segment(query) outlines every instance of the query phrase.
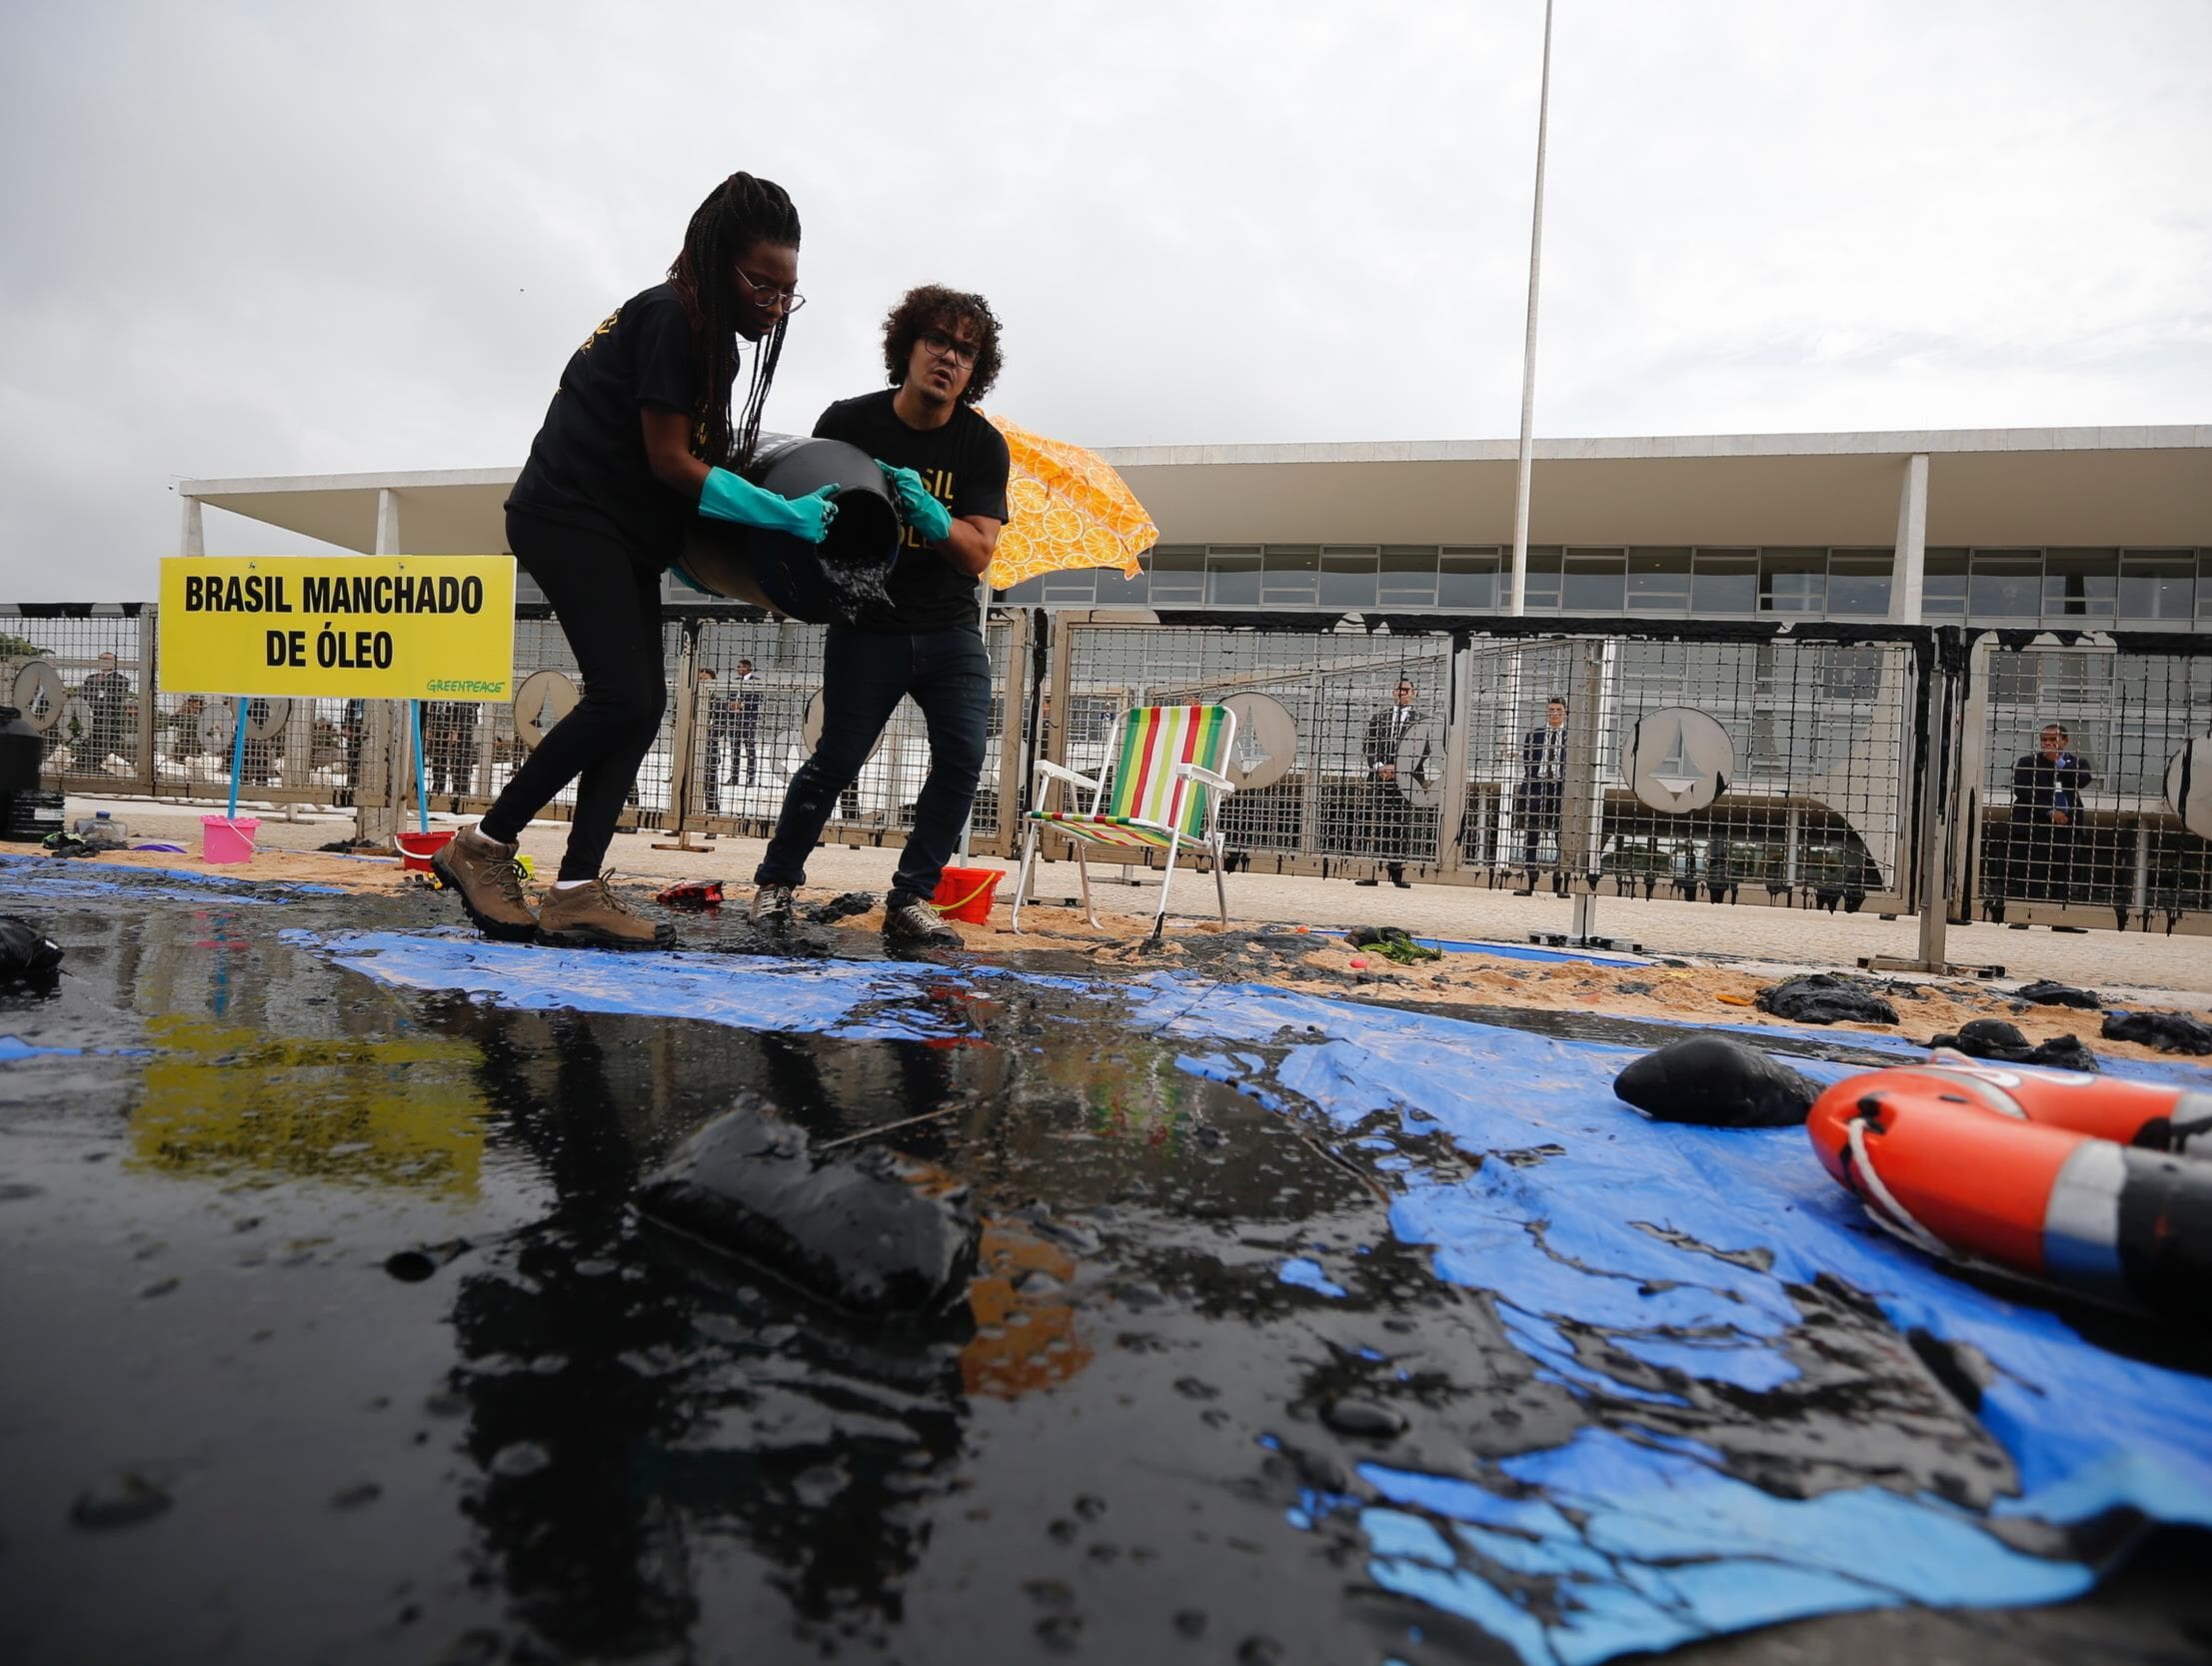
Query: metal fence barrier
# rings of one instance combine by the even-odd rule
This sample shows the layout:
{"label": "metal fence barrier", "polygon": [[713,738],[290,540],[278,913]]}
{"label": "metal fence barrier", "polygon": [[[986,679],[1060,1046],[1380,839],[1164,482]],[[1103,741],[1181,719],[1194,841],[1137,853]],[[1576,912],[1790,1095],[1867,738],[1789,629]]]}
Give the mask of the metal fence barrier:
{"label": "metal fence barrier", "polygon": [[1969,852],[1959,913],[2022,927],[2032,924],[2152,930],[2201,929],[2212,906],[2212,845],[2179,815],[2183,780],[2205,771],[2190,760],[2212,751],[2212,640],[2199,635],[2104,633],[2093,635],[1980,633],[1969,663],[1964,729],[1966,791],[1960,809]]}
{"label": "metal fence barrier", "polygon": [[[1032,751],[1087,774],[1104,770],[1114,719],[1139,703],[1223,700],[1240,719],[1222,818],[1232,867],[1369,878],[1389,875],[1532,892],[1905,912],[1937,903],[1941,918],[2168,931],[2212,931],[2212,638],[2170,633],[2043,634],[1785,622],[1174,616],[1159,624],[1003,609],[990,620],[993,746],[975,802],[971,849],[1011,857],[1018,849]],[[241,797],[252,804],[353,806],[365,833],[382,837],[413,805],[415,772],[404,704],[154,694],[158,616],[150,605],[0,607],[0,690],[45,736],[46,788],[81,795],[216,800],[228,793],[234,723],[248,724]],[[625,824],[683,834],[766,835],[818,731],[826,632],[740,607],[674,608],[663,627],[673,697]],[[580,692],[565,637],[544,608],[524,608],[517,619],[514,701],[426,704],[422,757],[432,809],[481,812]],[[905,702],[825,833],[833,841],[891,846],[903,842],[930,758],[920,713]],[[573,788],[546,813],[566,816]]]}
{"label": "metal fence barrier", "polygon": [[1240,717],[1230,772],[1239,789],[1221,811],[1233,860],[1279,871],[1370,875],[1399,865],[1415,876],[1501,888],[1903,910],[1916,895],[1910,791],[1929,744],[1925,721],[1934,633],[1907,628],[1550,622],[1374,632],[1305,628],[1277,617],[1250,627],[1065,621],[1054,643],[1052,757],[1085,773],[1102,766],[1114,717],[1134,704],[1222,700]]}

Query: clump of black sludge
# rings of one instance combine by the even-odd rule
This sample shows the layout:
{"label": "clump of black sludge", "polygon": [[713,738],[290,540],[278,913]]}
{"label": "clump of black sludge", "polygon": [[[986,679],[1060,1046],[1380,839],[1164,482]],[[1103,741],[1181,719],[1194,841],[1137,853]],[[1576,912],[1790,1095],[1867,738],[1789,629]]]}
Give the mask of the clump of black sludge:
{"label": "clump of black sludge", "polygon": [[1757,992],[1757,1007],[1787,1020],[1820,1024],[1837,1022],[1898,1023],[1900,1014],[1888,1000],[1855,980],[1825,972],[1796,976]]}
{"label": "clump of black sludge", "polygon": [[1948,1048],[1976,1058],[2093,1072],[2101,1068],[2093,1052],[2075,1035],[2068,1033],[2051,1036],[2040,1042],[2032,1042],[2019,1027],[2003,1019],[1986,1018],[1967,1021],[1954,1033],[1936,1034],[1927,1044],[1932,1048]]}
{"label": "clump of black sludge", "polygon": [[1754,1046],[1724,1035],[1702,1034],[1675,1041],[1628,1064],[1613,1081],[1616,1095],[1655,1120],[1733,1127],[1769,1127],[1803,1123],[1820,1089],[1819,1083],[1781,1064]]}
{"label": "clump of black sludge", "polygon": [[969,1190],[939,1170],[872,1143],[834,1153],[816,1150],[805,1132],[756,1095],[746,1094],[731,1110],[694,1133],[640,1188],[637,1205],[646,1219],[743,1259],[851,1312],[867,1315],[928,1314],[963,1296],[976,1268],[981,1226]]}
{"label": "clump of black sludge", "polygon": [[2149,1045],[2161,1051],[2198,1055],[2212,1054],[2212,1026],[2186,1013],[2154,1011],[2110,1012],[2101,1026],[2101,1034],[2108,1039],[2131,1041]]}
{"label": "clump of black sludge", "polygon": [[64,949],[27,920],[16,916],[0,916],[0,987],[24,983],[35,984],[50,981],[56,976],[64,954]]}

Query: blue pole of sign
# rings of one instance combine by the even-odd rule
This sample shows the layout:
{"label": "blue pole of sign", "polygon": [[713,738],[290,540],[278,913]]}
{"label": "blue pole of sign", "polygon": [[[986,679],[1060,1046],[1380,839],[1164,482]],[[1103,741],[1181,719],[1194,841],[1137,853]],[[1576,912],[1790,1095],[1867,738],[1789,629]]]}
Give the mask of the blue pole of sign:
{"label": "blue pole of sign", "polygon": [[428,833],[427,779],[423,737],[422,702],[410,701],[416,785],[420,832]]}
{"label": "blue pole of sign", "polygon": [[234,733],[228,816],[232,821],[237,818],[250,707],[247,697],[233,696]]}

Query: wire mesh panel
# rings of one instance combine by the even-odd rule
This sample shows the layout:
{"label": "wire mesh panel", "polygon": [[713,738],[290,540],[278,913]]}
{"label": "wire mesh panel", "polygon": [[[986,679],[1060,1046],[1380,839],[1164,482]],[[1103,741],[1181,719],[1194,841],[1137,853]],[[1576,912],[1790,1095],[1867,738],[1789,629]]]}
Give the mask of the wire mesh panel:
{"label": "wire mesh panel", "polygon": [[1980,805],[1974,903],[1983,917],[2008,923],[2078,923],[2161,930],[2212,928],[2212,847],[2186,825],[2168,796],[2169,773],[2190,743],[2212,735],[2212,656],[2203,637],[2129,635],[2124,643],[1988,645],[1980,664]]}
{"label": "wire mesh panel", "polygon": [[[826,676],[835,672],[825,664],[825,628],[762,618],[701,617],[696,658],[697,712],[692,729],[690,827],[765,835],[772,832],[792,777],[808,758],[820,733],[820,698]],[[841,795],[824,835],[839,842],[896,845],[913,827],[915,806],[932,767],[926,720],[912,699],[903,699],[851,788]],[[1010,626],[995,618],[985,638],[992,669],[992,698],[984,773],[977,789],[971,835],[975,845],[995,840],[1000,833],[998,753],[1010,700],[1019,708],[1020,691],[1009,686]]]}
{"label": "wire mesh panel", "polygon": [[1225,703],[1238,713],[1229,774],[1240,785],[1218,812],[1227,846],[1238,858],[1271,857],[1278,868],[1299,864],[1430,867],[1438,861],[1450,691],[1451,638],[1444,635],[1401,636],[1077,624],[1063,627],[1060,650],[1068,662],[1054,686],[1066,712],[1048,714],[1050,755],[1075,772],[1110,781],[1109,738],[1121,713],[1146,704]]}
{"label": "wire mesh panel", "polygon": [[1917,722],[1926,697],[1910,643],[1820,642],[1780,636],[1765,642],[1629,641],[1609,646],[1598,728],[1603,759],[1612,766],[1591,865],[1617,891],[1734,901],[1756,900],[1857,911],[1870,897],[1896,906],[1907,889],[1907,834]]}
{"label": "wire mesh panel", "polygon": [[1239,711],[1235,794],[1221,816],[1232,851],[1317,871],[1406,869],[1523,890],[1537,887],[1858,909],[1872,897],[1894,906],[1909,884],[1909,783],[1919,767],[1925,633],[1796,632],[1735,626],[1514,636],[1324,629],[1311,632],[1066,624],[1056,693],[1069,707],[1053,752],[1083,774],[1101,768],[1114,717],[1143,702],[1222,701]]}
{"label": "wire mesh panel", "polygon": [[[418,779],[411,713],[406,703],[150,691],[154,682],[156,609],[134,605],[0,607],[0,705],[17,698],[42,736],[47,790],[219,800],[229,794],[236,725],[247,725],[239,782],[244,802],[412,807]],[[679,778],[689,774],[689,826],[766,834],[772,829],[790,778],[811,752],[823,676],[825,630],[748,612],[711,616],[671,609],[661,625],[664,666],[673,692],[654,744],[643,762],[626,820],[640,826],[674,828]],[[419,776],[433,810],[481,813],[507,785],[531,749],[581,695],[580,671],[561,626],[545,606],[525,604],[515,623],[513,702],[424,702]],[[902,704],[852,791],[843,796],[827,835],[850,842],[895,843],[904,838],[929,768],[927,730],[917,707]],[[1008,685],[1013,630],[1003,617],[986,634],[993,684],[985,771],[976,796],[972,842],[989,847],[1002,833],[1001,745],[1011,709],[1018,724],[1022,691]],[[572,782],[539,814],[555,821],[571,815],[577,790]],[[683,687],[686,634],[696,631],[689,690]]]}
{"label": "wire mesh panel", "polygon": [[1594,756],[1587,725],[1572,727],[1567,722],[1579,697],[1579,646],[1561,639],[1504,644],[1475,643],[1462,663],[1469,756],[1457,852],[1464,867],[1484,870],[1491,885],[1516,881],[1505,870],[1518,863],[1528,884],[1536,870],[1557,871],[1575,864],[1562,862],[1568,781],[1578,775],[1587,783]]}
{"label": "wire mesh panel", "polygon": [[0,705],[14,705],[42,738],[41,786],[47,790],[119,795],[151,792],[156,718],[150,703],[152,640],[150,610],[131,605],[0,608]]}

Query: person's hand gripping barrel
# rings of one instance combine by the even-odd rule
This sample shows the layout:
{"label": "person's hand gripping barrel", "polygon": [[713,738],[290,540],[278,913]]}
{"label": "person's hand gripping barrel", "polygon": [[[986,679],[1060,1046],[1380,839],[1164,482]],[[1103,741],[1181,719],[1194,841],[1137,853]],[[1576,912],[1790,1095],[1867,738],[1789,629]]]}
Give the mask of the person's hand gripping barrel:
{"label": "person's hand gripping barrel", "polygon": [[718,467],[710,469],[700,495],[699,512],[702,516],[790,535],[815,546],[823,543],[838,511],[834,500],[840,489],[834,482],[798,499],[789,499],[751,483],[739,475]]}
{"label": "person's hand gripping barrel", "polygon": [[928,489],[914,470],[890,465],[878,459],[877,464],[898,502],[902,520],[920,533],[927,544],[940,544],[951,536],[952,519],[948,510]]}

